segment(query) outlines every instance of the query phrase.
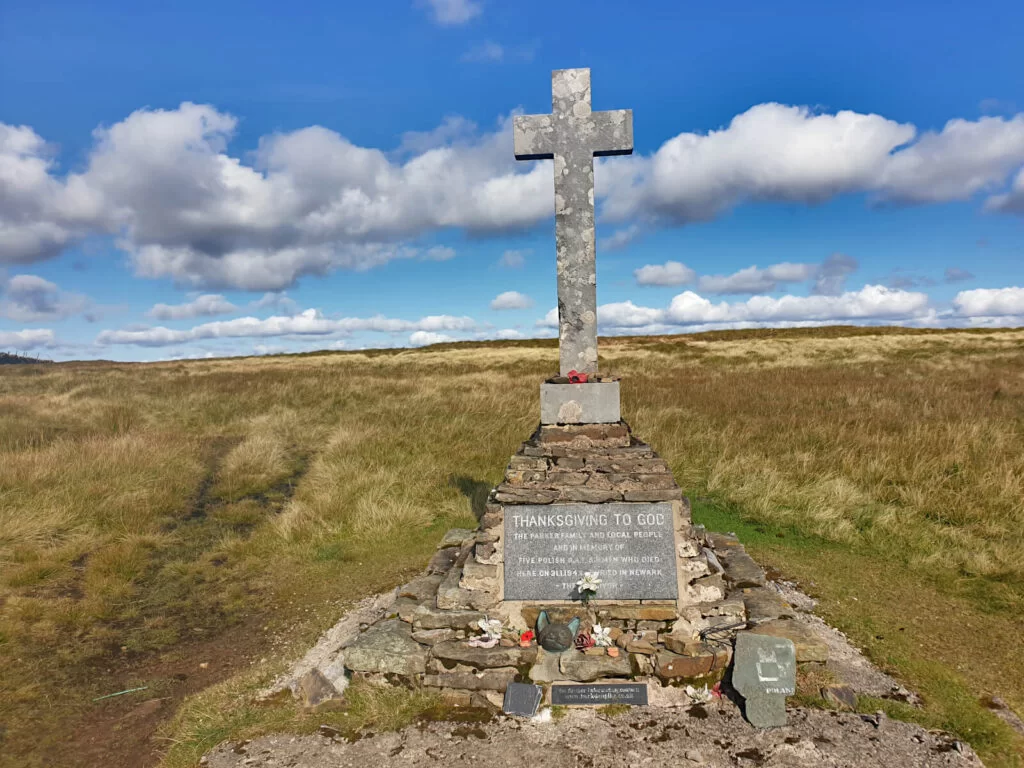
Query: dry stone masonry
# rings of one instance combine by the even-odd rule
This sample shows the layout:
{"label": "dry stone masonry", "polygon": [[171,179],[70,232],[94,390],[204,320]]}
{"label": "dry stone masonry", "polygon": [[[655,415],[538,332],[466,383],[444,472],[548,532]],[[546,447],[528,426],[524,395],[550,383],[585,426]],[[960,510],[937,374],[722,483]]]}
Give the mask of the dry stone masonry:
{"label": "dry stone masonry", "polygon": [[[665,462],[623,424],[540,427],[510,460],[502,483],[492,491],[478,530],[449,530],[423,575],[401,587],[390,614],[366,630],[345,649],[345,666],[353,676],[440,689],[455,704],[498,707],[509,682],[530,682],[544,686],[548,698],[552,684],[641,682],[651,686],[715,685],[729,670],[736,631],[749,630],[782,637],[799,635],[791,607],[765,584],[765,575],[734,536],[708,532],[690,522],[690,507]],[[518,581],[507,555],[516,548],[508,539],[512,519],[547,508],[554,517],[582,508],[589,514],[611,518],[633,507],[636,517],[662,508],[670,515],[672,571],[677,597],[644,597],[642,582],[631,599],[603,599],[600,590],[585,608],[578,597],[530,599],[505,599]],[[555,622],[581,618],[580,634],[590,636],[595,624],[610,628],[611,648],[590,647],[552,654],[531,641],[522,647],[515,636],[535,629],[541,609]],[[481,634],[480,621],[498,619],[506,630],[501,640],[489,649],[468,643]],[[821,661],[825,649],[811,640],[797,660]],[[575,582],[575,578],[558,576],[551,583]],[[576,576],[583,576],[580,568],[565,566]]]}

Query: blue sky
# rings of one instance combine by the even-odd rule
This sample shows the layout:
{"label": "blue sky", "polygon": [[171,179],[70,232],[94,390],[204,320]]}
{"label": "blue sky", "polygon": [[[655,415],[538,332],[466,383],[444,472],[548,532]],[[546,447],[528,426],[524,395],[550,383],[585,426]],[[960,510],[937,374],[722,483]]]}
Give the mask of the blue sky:
{"label": "blue sky", "polygon": [[732,3],[727,10],[685,3],[499,3],[494,0],[420,0],[370,4],[241,2],[148,4],[5,1],[0,13],[0,347],[57,359],[147,360],[318,349],[416,345],[452,339],[552,336],[557,330],[551,164],[513,161],[510,116],[549,112],[552,68],[591,67],[594,109],[634,109],[635,153],[597,162],[598,300],[602,334],[684,332],[711,328],[841,323],[1024,327],[1024,49],[1018,44],[1024,9],[1019,3]]}

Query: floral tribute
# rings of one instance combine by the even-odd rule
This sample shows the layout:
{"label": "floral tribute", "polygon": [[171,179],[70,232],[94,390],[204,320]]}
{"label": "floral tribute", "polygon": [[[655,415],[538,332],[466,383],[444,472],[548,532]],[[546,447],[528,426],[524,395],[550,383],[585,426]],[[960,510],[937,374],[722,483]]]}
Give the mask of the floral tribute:
{"label": "floral tribute", "polygon": [[602,581],[599,577],[599,572],[584,572],[583,578],[576,582],[577,589],[585,606],[588,604],[591,599],[595,596]]}
{"label": "floral tribute", "polygon": [[478,621],[478,626],[484,634],[473,637],[469,641],[469,645],[473,647],[488,648],[493,648],[500,642],[502,634],[502,622],[496,619],[491,619],[483,618]]}
{"label": "floral tribute", "polygon": [[579,651],[584,651],[595,646],[595,640],[591,635],[582,631],[576,635],[574,642],[575,648]]}
{"label": "floral tribute", "polygon": [[610,635],[611,627],[605,627],[600,624],[595,624],[592,629],[591,636],[593,638],[595,646],[607,648],[613,645],[613,642]]}

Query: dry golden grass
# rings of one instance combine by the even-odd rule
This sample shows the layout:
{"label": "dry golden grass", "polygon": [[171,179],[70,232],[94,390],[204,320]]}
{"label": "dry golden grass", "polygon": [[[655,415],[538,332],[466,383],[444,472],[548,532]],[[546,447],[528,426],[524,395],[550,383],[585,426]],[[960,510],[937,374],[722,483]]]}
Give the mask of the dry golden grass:
{"label": "dry golden grass", "polygon": [[[536,425],[537,382],[556,367],[557,351],[549,341],[447,345],[420,350],[310,355],[141,365],[73,364],[0,368],[0,717],[23,765],[31,755],[21,738],[35,718],[84,713],[96,684],[87,671],[99,660],[175,646],[196,631],[215,632],[250,612],[358,598],[361,590],[393,582],[422,563],[445,526],[472,522],[472,505],[500,477],[508,457]],[[622,374],[625,418],[666,458],[690,496],[717,499],[757,525],[813,537],[876,562],[890,562],[944,600],[959,600],[1012,629],[1024,608],[1024,332],[920,332],[886,329],[817,329],[602,341],[602,370]],[[45,714],[32,703],[60,689],[69,707]],[[1003,696],[1024,707],[1024,683],[1009,684]],[[996,671],[990,659],[972,661],[981,677]],[[358,564],[373,561],[372,583]]]}

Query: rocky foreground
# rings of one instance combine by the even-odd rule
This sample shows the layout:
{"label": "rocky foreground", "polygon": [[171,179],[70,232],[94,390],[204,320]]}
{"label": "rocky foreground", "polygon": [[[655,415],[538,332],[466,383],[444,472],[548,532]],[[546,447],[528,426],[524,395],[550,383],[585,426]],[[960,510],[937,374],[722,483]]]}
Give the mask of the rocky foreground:
{"label": "rocky foreground", "polygon": [[378,734],[350,743],[326,728],[319,736],[270,736],[243,743],[225,743],[203,758],[203,765],[214,768],[297,768],[423,766],[445,765],[454,768],[490,766],[620,768],[639,766],[754,766],[800,768],[912,768],[928,766],[983,766],[970,747],[947,736],[884,717],[812,710],[790,710],[787,727],[758,731],[745,722],[735,704],[723,700],[682,710],[639,708],[612,717],[595,710],[573,710],[556,722],[500,717],[483,724],[428,723],[409,727],[399,732]]}

